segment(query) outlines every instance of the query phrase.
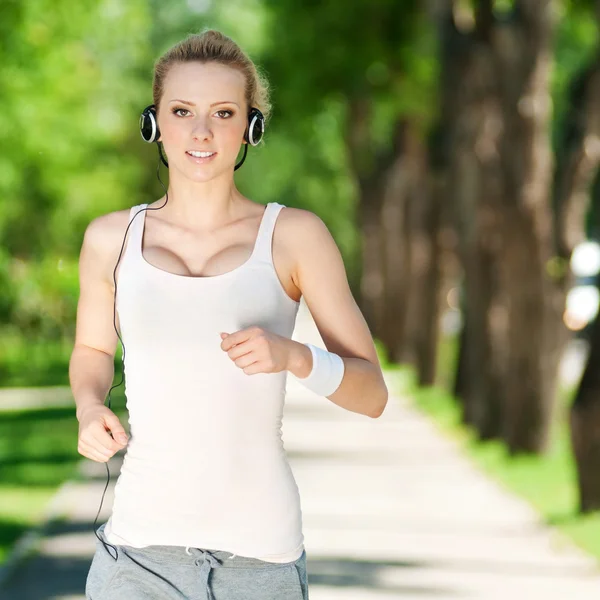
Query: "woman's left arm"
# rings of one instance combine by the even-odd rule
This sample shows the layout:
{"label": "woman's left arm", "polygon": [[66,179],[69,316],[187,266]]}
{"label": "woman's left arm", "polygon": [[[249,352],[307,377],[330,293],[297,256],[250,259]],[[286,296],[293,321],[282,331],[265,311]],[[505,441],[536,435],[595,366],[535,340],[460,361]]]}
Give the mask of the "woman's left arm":
{"label": "woman's left arm", "polygon": [[[376,418],[382,414],[388,399],[388,391],[369,328],[350,290],[342,256],[325,223],[315,214],[305,209],[283,209],[280,219],[287,212],[284,225],[286,244],[293,256],[295,267],[293,277],[294,282],[301,292],[328,351],[338,354],[344,362],[345,370],[341,384],[327,399],[348,410]],[[310,349],[302,343],[294,341],[290,354],[288,370],[299,378],[307,377],[312,367],[312,357]]]}

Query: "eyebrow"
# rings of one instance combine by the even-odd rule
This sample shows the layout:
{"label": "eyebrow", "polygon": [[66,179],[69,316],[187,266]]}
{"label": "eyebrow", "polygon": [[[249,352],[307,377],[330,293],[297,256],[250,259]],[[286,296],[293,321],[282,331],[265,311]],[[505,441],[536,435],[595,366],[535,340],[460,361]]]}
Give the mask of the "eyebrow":
{"label": "eyebrow", "polygon": [[[239,106],[236,102],[232,101],[218,101],[220,102],[215,102],[209,105],[212,107],[221,104],[234,104],[239,107]],[[174,100],[170,100],[170,102],[178,102],[192,106],[196,106],[194,102],[178,99],[172,99]]]}

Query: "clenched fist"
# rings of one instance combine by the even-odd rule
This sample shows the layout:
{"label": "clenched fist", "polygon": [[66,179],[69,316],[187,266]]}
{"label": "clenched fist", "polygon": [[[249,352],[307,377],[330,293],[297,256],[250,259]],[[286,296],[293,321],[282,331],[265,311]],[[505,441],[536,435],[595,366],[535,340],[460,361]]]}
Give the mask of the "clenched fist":
{"label": "clenched fist", "polygon": [[118,451],[126,446],[128,442],[128,437],[116,414],[103,404],[89,407],[81,416],[79,421],[78,452],[84,456],[98,462],[106,462]]}

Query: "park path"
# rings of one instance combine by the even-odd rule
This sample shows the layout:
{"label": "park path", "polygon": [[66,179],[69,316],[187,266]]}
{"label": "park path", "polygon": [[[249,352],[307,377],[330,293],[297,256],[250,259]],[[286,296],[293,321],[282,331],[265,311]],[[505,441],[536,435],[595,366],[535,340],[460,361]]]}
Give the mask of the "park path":
{"label": "park path", "polygon": [[[290,375],[282,436],[301,494],[311,600],[374,600],[383,599],[420,600],[526,600],[594,600],[600,597],[600,573],[597,562],[542,525],[534,510],[483,475],[427,418],[415,410],[405,398],[391,395],[384,414],[376,420],[343,409],[307,391]],[[64,522],[51,525],[37,540],[37,551],[14,567],[0,589],[1,600],[84,600],[83,589],[96,542],[92,529],[106,483],[106,465],[83,459],[81,463],[82,481],[65,483],[52,503],[50,514],[65,516]],[[306,307],[302,302],[293,339],[323,344]],[[97,523],[107,520],[121,459],[119,455],[110,460],[111,479]]]}

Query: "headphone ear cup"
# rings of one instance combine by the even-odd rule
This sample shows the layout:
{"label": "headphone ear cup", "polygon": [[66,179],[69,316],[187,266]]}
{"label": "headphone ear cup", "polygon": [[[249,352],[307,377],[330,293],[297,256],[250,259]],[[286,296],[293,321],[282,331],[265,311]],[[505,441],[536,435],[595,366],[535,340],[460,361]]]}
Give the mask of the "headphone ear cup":
{"label": "headphone ear cup", "polygon": [[153,104],[146,107],[142,112],[140,116],[140,132],[143,140],[148,143],[153,143],[160,137],[160,133],[154,104]]}
{"label": "headphone ear cup", "polygon": [[253,107],[249,113],[248,118],[248,131],[246,141],[255,147],[260,142],[264,134],[265,125],[264,122],[264,117],[260,110],[254,107]]}

